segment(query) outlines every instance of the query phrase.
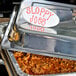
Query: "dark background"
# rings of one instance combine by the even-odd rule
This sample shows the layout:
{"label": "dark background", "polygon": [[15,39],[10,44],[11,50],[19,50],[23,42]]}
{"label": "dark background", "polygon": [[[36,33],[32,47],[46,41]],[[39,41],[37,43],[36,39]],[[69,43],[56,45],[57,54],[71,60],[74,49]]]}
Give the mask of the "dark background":
{"label": "dark background", "polygon": [[[0,0],[0,10],[3,10],[1,11],[6,10],[11,10],[12,9],[14,5],[11,3],[16,2],[21,2],[21,0]],[[49,0],[47,1],[52,1],[64,3],[72,4],[76,4],[76,0]]]}

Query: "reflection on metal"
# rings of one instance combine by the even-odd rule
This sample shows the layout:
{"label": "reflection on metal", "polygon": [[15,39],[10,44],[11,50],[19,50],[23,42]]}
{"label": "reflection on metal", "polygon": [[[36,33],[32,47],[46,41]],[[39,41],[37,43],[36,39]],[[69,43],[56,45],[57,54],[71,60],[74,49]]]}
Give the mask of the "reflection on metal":
{"label": "reflection on metal", "polygon": [[4,65],[4,63],[2,59],[0,59],[0,65]]}

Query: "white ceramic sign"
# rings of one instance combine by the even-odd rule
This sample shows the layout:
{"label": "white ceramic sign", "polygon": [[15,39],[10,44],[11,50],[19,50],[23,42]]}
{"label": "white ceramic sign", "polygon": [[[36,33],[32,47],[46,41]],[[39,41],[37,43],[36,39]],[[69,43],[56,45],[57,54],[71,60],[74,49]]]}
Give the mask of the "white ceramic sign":
{"label": "white ceramic sign", "polygon": [[59,17],[52,11],[46,8],[42,7],[29,7],[25,8],[22,12],[22,17],[23,17],[25,21],[27,21],[32,24],[35,25],[43,27],[53,27],[57,25],[58,23],[59,25]]}

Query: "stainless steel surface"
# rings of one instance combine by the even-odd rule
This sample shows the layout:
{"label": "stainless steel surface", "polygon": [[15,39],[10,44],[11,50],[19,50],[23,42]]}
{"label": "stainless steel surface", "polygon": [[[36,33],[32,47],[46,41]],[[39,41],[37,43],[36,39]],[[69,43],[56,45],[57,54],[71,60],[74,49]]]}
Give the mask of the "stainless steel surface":
{"label": "stainless steel surface", "polygon": [[[7,30],[4,35],[4,37],[2,41],[2,45],[6,47],[6,45],[7,44],[8,47],[10,47],[9,43],[10,45],[10,42],[6,40],[8,40],[8,35],[11,29],[12,29],[15,22],[15,21],[17,14],[17,6],[16,6],[13,11],[10,21],[6,30]],[[7,42],[5,45],[5,43],[3,42]]]}
{"label": "stainless steel surface", "polygon": [[[6,27],[8,24],[8,22],[1,22],[0,25],[0,37],[3,38],[3,31],[2,31],[4,27]],[[0,66],[5,64],[4,63],[4,62],[1,58],[0,60]],[[1,54],[1,45],[0,46],[0,56]],[[1,39],[0,42],[1,43]],[[0,20],[1,20],[1,19],[0,18]]]}
{"label": "stainless steel surface", "polygon": [[[23,33],[30,35],[28,34],[32,34],[32,36],[28,36],[26,35],[19,40],[21,41],[15,42],[10,42],[8,39],[9,34],[12,29],[14,25],[13,25],[15,21],[15,19],[16,19],[16,23],[18,23],[21,21],[18,21],[20,17],[20,15],[22,11],[22,9],[26,8],[25,7],[31,6],[36,3],[37,4],[44,5],[42,4],[47,5],[52,5],[56,7],[58,6],[59,8],[59,6],[64,8],[67,9],[76,9],[76,6],[63,4],[46,1],[41,0],[43,1],[28,0],[30,1],[23,1],[19,11],[17,19],[16,18],[17,15],[17,12],[16,7],[14,10],[10,21],[8,26],[1,44],[3,49],[14,50],[26,52],[30,52],[32,53],[45,55],[49,56],[53,56],[57,57],[58,56],[62,58],[62,57],[70,59],[69,58],[76,60],[76,33],[75,28],[76,30],[75,22],[73,20],[64,22],[62,22],[58,25],[56,27],[50,28],[53,29],[57,32],[55,34],[53,33],[43,31],[45,32],[36,31],[27,29],[25,29],[20,25],[17,24],[18,30],[19,28],[20,35],[23,35]],[[38,38],[38,36],[40,37],[42,38]],[[34,34],[35,36],[35,37],[33,36]],[[23,40],[24,44],[22,42]],[[24,26],[27,24],[23,25]],[[30,25],[29,23],[28,25]],[[24,37],[24,41],[23,39]],[[33,46],[32,44],[33,42]],[[26,3],[26,6],[25,5]],[[37,40],[39,41],[36,41]],[[23,46],[24,45],[26,46]],[[36,46],[37,45],[39,46]],[[40,47],[41,46],[43,47]]]}
{"label": "stainless steel surface", "polygon": [[2,59],[0,59],[0,65],[4,65],[4,63]]}
{"label": "stainless steel surface", "polygon": [[[8,25],[8,22],[2,22],[0,23],[0,37],[2,37],[3,34],[2,29],[6,26]],[[4,61],[2,59],[0,59],[0,65],[4,65]],[[1,50],[1,47],[0,47],[0,50]],[[1,40],[0,40],[1,41]],[[1,43],[1,42],[0,42]],[[0,52],[1,52],[1,51]]]}
{"label": "stainless steel surface", "polygon": [[[16,18],[16,12],[18,11],[13,11],[13,15],[11,19],[8,28],[7,26],[7,30],[4,36],[5,38],[3,39],[2,48],[7,50],[2,50],[1,53],[1,55],[3,59],[10,76],[33,76],[33,75],[31,75],[25,74],[27,73],[22,72],[16,60],[13,55],[12,51],[20,51],[33,53],[38,54],[49,56],[64,58],[70,59],[72,60],[76,60],[76,51],[75,53],[76,47],[76,34],[75,36],[76,32],[75,30],[76,28],[74,22],[72,23],[68,23],[70,24],[66,23],[61,24],[57,27],[51,29],[57,30],[55,31],[57,32],[56,34],[50,33],[40,32],[27,29],[26,30],[22,28],[19,29],[20,33],[23,35],[24,39],[23,43],[22,41],[20,41],[16,43],[14,42],[10,43],[8,40],[8,35],[13,26],[13,22],[14,24],[13,20],[15,16]],[[70,75],[72,76],[76,75],[76,72],[73,73],[59,74],[42,75],[39,75],[38,76],[70,76]],[[57,6],[57,5],[59,6],[63,6],[69,8],[76,8],[76,6],[67,5],[65,4],[61,4],[57,3],[49,2],[44,1],[44,3],[48,3],[52,5],[53,4]],[[47,44],[42,45],[43,47],[43,48],[41,47],[40,48],[40,43],[38,43],[38,41],[36,41],[36,40],[40,39],[39,41],[44,41],[45,42],[49,45],[48,48],[46,47],[48,46],[44,46]],[[43,1],[39,1],[31,0],[30,0],[31,2],[29,3],[28,1],[29,5],[31,5],[33,1],[35,2],[33,3],[39,3],[39,2],[43,3]],[[52,43],[51,46],[52,44],[51,49],[52,47],[51,52],[49,49],[50,49],[50,43]],[[36,37],[38,38],[35,37],[38,36],[42,38],[40,38]],[[50,51],[50,52],[51,53],[47,52],[47,50],[49,51]],[[46,49],[46,50],[42,51],[44,50],[43,49],[44,48]],[[37,42],[38,44],[38,46],[36,46],[37,44]],[[22,34],[26,33],[25,34],[25,35]],[[32,36],[29,35],[32,34]],[[34,38],[35,39],[35,43],[34,40]],[[27,44],[28,46],[28,47],[26,46]],[[68,26],[67,28],[65,27]],[[32,38],[33,40],[30,39]],[[37,76],[37,75],[35,75],[34,76]],[[25,2],[24,4],[26,4]],[[33,46],[32,44],[33,42]],[[31,45],[31,49],[30,47]],[[49,42],[46,42],[47,41]],[[11,46],[8,46],[9,45]],[[70,55],[67,55],[68,54]]]}
{"label": "stainless steel surface", "polygon": [[[23,72],[22,71],[19,66],[17,62],[14,57],[12,52],[8,50],[4,51],[1,53],[4,60],[6,64],[8,63],[10,64],[6,65],[8,69],[8,71],[10,75],[11,76],[38,76],[36,75],[30,75]],[[37,75],[40,76],[75,76],[76,74],[76,72],[72,72],[72,73],[59,74],[55,74],[45,75]],[[13,72],[12,73],[12,71],[13,71]]]}
{"label": "stainless steel surface", "polygon": [[0,25],[0,37],[2,33],[3,35],[3,28],[7,26],[8,24],[8,22],[1,22]]}
{"label": "stainless steel surface", "polygon": [[6,68],[8,72],[9,76],[17,76],[19,75],[16,75],[16,72],[14,68],[13,67],[11,60],[8,55],[8,51],[4,50],[2,50],[1,53],[2,58],[4,62]]}

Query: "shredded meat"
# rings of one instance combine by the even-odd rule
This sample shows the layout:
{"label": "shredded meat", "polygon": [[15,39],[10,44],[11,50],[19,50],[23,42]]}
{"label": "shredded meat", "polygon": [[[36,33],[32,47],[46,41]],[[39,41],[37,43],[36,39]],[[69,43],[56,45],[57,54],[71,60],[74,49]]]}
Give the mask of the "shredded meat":
{"label": "shredded meat", "polygon": [[76,72],[76,61],[74,60],[64,59],[53,57],[44,56],[40,55],[33,54],[20,52],[14,52],[14,54],[13,52],[14,56],[16,59],[22,71],[31,75],[37,75],[50,74],[65,73]]}

